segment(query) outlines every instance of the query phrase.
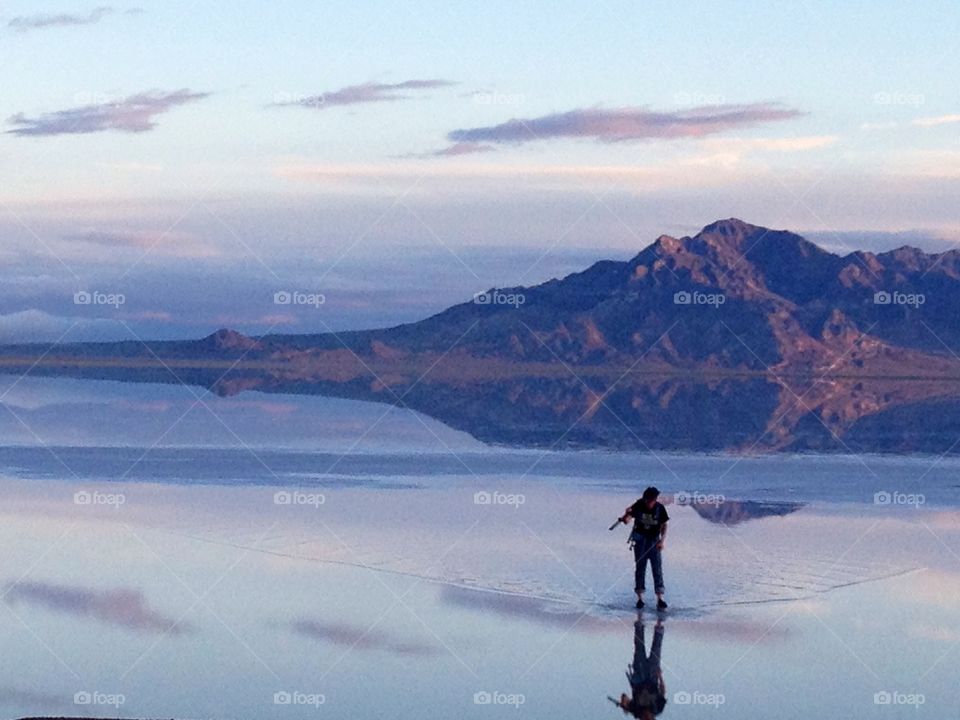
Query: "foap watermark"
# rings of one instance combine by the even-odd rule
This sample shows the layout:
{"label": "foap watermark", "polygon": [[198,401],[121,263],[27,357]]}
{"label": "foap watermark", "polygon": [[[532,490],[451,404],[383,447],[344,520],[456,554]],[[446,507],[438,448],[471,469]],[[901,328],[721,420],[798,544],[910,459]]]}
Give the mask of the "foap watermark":
{"label": "foap watermark", "polygon": [[481,292],[475,293],[473,297],[473,303],[480,305],[510,305],[516,308],[526,303],[526,299],[524,293],[507,292],[503,292],[499,290],[490,290]]}
{"label": "foap watermark", "polygon": [[874,104],[879,105],[892,106],[912,106],[916,107],[925,104],[926,99],[924,94],[920,93],[897,92],[883,91],[874,94],[873,98]]}
{"label": "foap watermark", "polygon": [[75,693],[73,699],[74,705],[93,706],[106,706],[118,709],[127,702],[124,694],[118,693],[108,693],[97,691],[90,691],[82,690]]}
{"label": "foap watermark", "polygon": [[693,691],[679,691],[674,694],[673,699],[674,704],[679,705],[694,705],[719,707],[725,704],[726,700],[724,693],[708,693],[697,690]]}
{"label": "foap watermark", "polygon": [[874,494],[874,504],[880,506],[908,506],[919,507],[925,504],[925,495],[921,493],[907,493],[896,491],[879,491]]}
{"label": "foap watermark", "polygon": [[321,493],[305,492],[297,490],[290,491],[285,490],[277,491],[273,496],[273,501],[275,505],[284,506],[304,506],[316,508],[324,504],[326,500],[325,495]]}
{"label": "foap watermark", "polygon": [[720,506],[726,502],[726,498],[723,494],[715,493],[705,493],[697,491],[690,492],[686,491],[680,491],[674,494],[674,503],[681,506],[692,505],[696,505],[701,506],[705,505]]}
{"label": "foap watermark", "polygon": [[321,693],[310,693],[298,691],[286,691],[283,690],[273,693],[273,705],[298,706],[305,706],[317,708],[326,703],[325,695]]}
{"label": "foap watermark", "polygon": [[917,308],[925,304],[926,300],[925,294],[921,293],[906,293],[898,291],[878,291],[874,293],[873,303],[877,305],[892,305],[907,306]]}
{"label": "foap watermark", "polygon": [[925,695],[922,693],[907,693],[899,691],[891,691],[884,690],[874,693],[873,700],[874,705],[895,706],[912,706],[918,708],[925,704]]}
{"label": "foap watermark", "polygon": [[473,101],[478,104],[485,105],[507,106],[523,104],[526,100],[525,95],[520,93],[504,93],[496,91],[479,91],[472,94]]}
{"label": "foap watermark", "polygon": [[280,290],[275,292],[273,296],[274,305],[284,305],[305,306],[317,308],[326,303],[326,296],[322,293]]}
{"label": "foap watermark", "polygon": [[497,491],[477,491],[472,498],[475,505],[498,506],[511,506],[518,509],[521,505],[525,504],[526,499],[524,494],[516,493],[505,493]]}
{"label": "foap watermark", "polygon": [[100,105],[109,105],[119,103],[124,97],[114,94],[106,93],[98,91],[78,91],[73,94],[73,102],[77,105],[83,106]]}
{"label": "foap watermark", "polygon": [[81,490],[74,493],[73,500],[75,505],[82,506],[102,506],[111,507],[117,510],[126,503],[126,496],[122,493],[107,493],[96,491]]}
{"label": "foap watermark", "polygon": [[675,104],[683,106],[695,106],[700,107],[714,105],[721,105],[726,103],[726,95],[714,93],[680,91],[674,94],[673,99]]}
{"label": "foap watermark", "polygon": [[525,704],[525,695],[520,693],[506,693],[498,691],[479,691],[474,694],[473,699],[474,705],[511,706],[518,709],[521,705]]}
{"label": "foap watermark", "polygon": [[327,101],[326,94],[312,95],[307,95],[299,93],[281,91],[274,94],[273,99],[273,104],[281,106],[298,106],[312,108],[320,108],[325,106]]}
{"label": "foap watermark", "polygon": [[679,305],[710,306],[716,309],[727,301],[724,293],[706,293],[699,291],[679,291],[674,293],[673,300],[674,304]]}
{"label": "foap watermark", "polygon": [[74,305],[105,306],[109,306],[117,308],[126,303],[126,298],[124,294],[99,291],[93,291],[81,290],[74,293],[73,298]]}

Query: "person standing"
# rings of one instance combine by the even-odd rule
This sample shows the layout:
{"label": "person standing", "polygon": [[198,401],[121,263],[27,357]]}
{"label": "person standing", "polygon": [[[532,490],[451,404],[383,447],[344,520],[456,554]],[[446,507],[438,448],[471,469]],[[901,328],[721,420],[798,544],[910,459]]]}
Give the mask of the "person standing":
{"label": "person standing", "polygon": [[656,487],[646,487],[641,498],[626,509],[619,521],[625,523],[632,517],[634,524],[630,539],[633,546],[635,562],[635,590],[637,597],[636,608],[644,608],[644,600],[646,568],[649,560],[651,568],[658,610],[665,610],[668,606],[664,599],[665,588],[663,578],[661,554],[664,546],[669,518],[666,508],[658,501],[659,491]]}

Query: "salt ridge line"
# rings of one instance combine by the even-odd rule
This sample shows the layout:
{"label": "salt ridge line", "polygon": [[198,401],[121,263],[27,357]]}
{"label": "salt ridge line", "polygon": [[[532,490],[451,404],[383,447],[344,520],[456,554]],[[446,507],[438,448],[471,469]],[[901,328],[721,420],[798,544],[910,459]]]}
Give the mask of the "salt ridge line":
{"label": "salt ridge line", "polygon": [[[326,559],[290,553],[223,540],[219,540],[161,528],[151,527],[156,532],[209,544],[295,560],[348,567],[415,579],[438,585],[504,596],[521,598],[578,607],[591,607],[609,610],[625,610],[624,605],[602,602],[595,600],[571,599],[557,596],[509,590],[434,577],[415,572],[382,567],[344,560]],[[837,590],[909,575],[925,571],[926,567],[901,568],[882,574],[832,585],[820,590],[810,589],[803,596],[776,597],[746,600],[713,600],[694,605],[672,607],[671,612],[693,612],[715,608],[747,606],[802,601]]]}

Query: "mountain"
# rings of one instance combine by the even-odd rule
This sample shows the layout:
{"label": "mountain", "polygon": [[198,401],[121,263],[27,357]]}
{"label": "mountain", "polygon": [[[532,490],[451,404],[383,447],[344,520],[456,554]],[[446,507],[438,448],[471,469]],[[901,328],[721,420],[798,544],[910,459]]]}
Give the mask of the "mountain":
{"label": "mountain", "polygon": [[11,347],[0,349],[0,365],[46,373],[156,382],[189,382],[225,395],[250,390],[328,394],[399,404],[426,412],[485,441],[525,445],[717,449],[946,451],[960,434],[960,360],[951,349],[960,345],[960,251],[932,255],[907,247],[885,253],[832,254],[796,234],[730,219],[714,222],[692,237],[662,236],[627,262],[601,261],[583,271],[533,287],[492,288],[423,321],[380,330],[251,338],[226,329],[198,341],[64,345],[43,356],[35,348]]}
{"label": "mountain", "polygon": [[960,345],[960,267],[960,251],[929,255],[909,247],[878,255],[859,251],[845,256],[834,255],[793,233],[767,229],[731,219],[715,222],[693,237],[662,236],[632,259],[624,262],[601,261],[580,273],[532,287],[492,289],[474,299],[416,323],[378,331],[331,335],[274,336],[264,339],[266,346],[301,350],[346,348],[366,358],[455,351],[476,358],[496,358],[517,362],[559,362],[583,365],[657,363],[676,368],[713,368],[817,372],[818,368],[879,363],[885,373],[924,363],[917,353],[943,355],[946,348]]}

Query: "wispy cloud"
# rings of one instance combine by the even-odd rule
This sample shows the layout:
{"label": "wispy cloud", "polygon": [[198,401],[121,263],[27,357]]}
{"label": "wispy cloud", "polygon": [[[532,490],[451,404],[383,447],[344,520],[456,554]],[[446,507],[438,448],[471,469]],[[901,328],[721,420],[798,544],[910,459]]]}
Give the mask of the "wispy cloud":
{"label": "wispy cloud", "polygon": [[579,632],[602,632],[621,633],[624,627],[620,619],[586,616],[577,608],[553,604],[539,599],[492,592],[474,590],[452,586],[445,586],[441,592],[441,599],[445,604],[470,610],[486,615],[493,613],[512,619],[535,623],[546,626],[572,630],[575,626]]}
{"label": "wispy cloud", "polygon": [[948,114],[950,115],[945,115],[933,117],[919,118],[912,121],[912,125],[923,127],[932,127],[942,125],[960,123],[960,114]]}
{"label": "wispy cloud", "polygon": [[[6,314],[0,314],[0,343],[37,342],[54,342],[60,340],[91,338],[113,338],[129,337],[129,333],[123,334],[124,329],[115,319],[72,317],[51,314],[35,307]],[[117,332],[118,325],[121,331]]]}
{"label": "wispy cloud", "polygon": [[449,157],[488,152],[495,149],[492,145],[466,142],[460,142],[446,148],[432,152],[432,155],[436,157]]}
{"label": "wispy cloud", "polygon": [[12,604],[23,603],[77,616],[90,618],[134,630],[177,635],[187,632],[190,628],[149,608],[141,592],[129,589],[97,590],[69,585],[62,585],[38,582],[9,585],[6,595],[7,602]]}
{"label": "wispy cloud", "polygon": [[649,191],[670,188],[695,188],[719,187],[740,178],[741,154],[714,153],[677,158],[650,165],[575,165],[484,163],[473,163],[456,161],[431,163],[426,168],[420,160],[424,155],[408,156],[409,162],[399,163],[338,165],[290,162],[273,167],[274,176],[291,181],[307,181],[320,184],[330,191],[342,191],[347,188],[369,191],[373,188],[395,192],[400,188],[409,188],[411,182],[420,179],[424,190],[432,182],[433,192],[448,190],[454,181],[461,190],[470,182],[478,187],[503,189],[505,182],[521,184],[528,189],[537,188],[582,187],[587,180],[600,186],[635,191],[641,186]]}
{"label": "wispy cloud", "polygon": [[413,158],[421,158],[457,157],[466,155],[490,152],[497,150],[493,145],[481,143],[476,143],[460,142],[441,149],[419,153],[414,153],[398,156],[400,159]]}
{"label": "wispy cloud", "polygon": [[[105,17],[117,13],[116,8],[109,6],[98,6],[86,14],[74,14],[66,13],[50,14],[42,13],[26,16],[15,17],[9,21],[8,27],[14,31],[20,33],[50,28],[89,25],[97,23]],[[125,12],[129,14],[137,14],[143,11],[139,8],[133,8]]]}
{"label": "wispy cloud", "polygon": [[643,107],[605,108],[584,108],[527,119],[513,119],[497,125],[459,129],[450,132],[447,137],[452,143],[477,143],[514,144],[558,138],[588,138],[603,142],[618,142],[657,139],[696,138],[763,123],[792,119],[804,115],[801,111],[776,103],[712,105],[676,111],[654,111]]}
{"label": "wispy cloud", "polygon": [[306,637],[324,641],[358,650],[379,650],[401,655],[425,656],[437,654],[437,648],[431,645],[401,639],[383,631],[372,631],[367,628],[340,623],[328,623],[303,619],[294,622],[292,626],[295,633]]}
{"label": "wispy cloud", "polygon": [[743,153],[754,152],[785,153],[796,153],[825,148],[835,145],[840,137],[833,135],[825,135],[823,136],[801,136],[781,138],[717,138],[705,141],[707,150],[723,150]]}
{"label": "wispy cloud", "polygon": [[208,97],[209,93],[194,92],[186,88],[170,92],[152,91],[141,93],[111,102],[85,105],[31,117],[19,113],[9,118],[7,123],[14,126],[8,133],[21,136],[49,136],[65,134],[83,134],[112,131],[135,133],[150,131],[156,127],[155,118],[175,107]]}
{"label": "wispy cloud", "polygon": [[217,248],[205,242],[200,238],[188,233],[174,230],[156,231],[107,231],[95,229],[90,229],[81,232],[64,236],[64,240],[73,243],[81,243],[117,249],[131,249],[139,251],[148,251],[181,258],[206,258],[220,255]]}
{"label": "wispy cloud", "polygon": [[404,91],[428,90],[448,87],[458,84],[452,81],[441,79],[412,79],[397,83],[369,83],[347,86],[336,90],[315,95],[276,101],[274,104],[280,106],[297,106],[318,109],[328,109],[334,107],[369,103],[388,102],[411,99],[413,97]]}

